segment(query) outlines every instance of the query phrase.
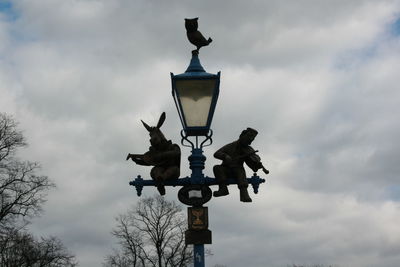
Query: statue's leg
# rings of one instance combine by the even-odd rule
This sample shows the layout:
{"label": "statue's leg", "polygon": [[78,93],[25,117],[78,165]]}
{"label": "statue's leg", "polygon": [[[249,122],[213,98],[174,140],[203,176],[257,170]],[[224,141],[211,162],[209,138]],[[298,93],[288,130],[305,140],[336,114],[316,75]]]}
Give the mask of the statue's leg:
{"label": "statue's leg", "polygon": [[156,186],[158,190],[161,195],[165,195],[165,189],[163,175],[165,168],[159,167],[153,167],[150,173],[151,176],[156,183]]}
{"label": "statue's leg", "polygon": [[249,195],[248,192],[247,187],[248,189],[248,182],[246,178],[246,174],[244,168],[235,168],[234,170],[234,174],[238,184],[238,187],[240,191],[240,201],[245,202],[252,202],[252,200]]}
{"label": "statue's leg", "polygon": [[171,180],[178,179],[180,175],[180,168],[177,166],[174,166],[166,168],[162,174],[162,178],[164,181],[169,180]]}
{"label": "statue's leg", "polygon": [[218,183],[219,187],[218,191],[214,191],[213,194],[214,197],[218,197],[228,195],[229,193],[227,185],[227,173],[229,170],[225,167],[221,165],[216,165],[213,167],[213,171],[216,179]]}

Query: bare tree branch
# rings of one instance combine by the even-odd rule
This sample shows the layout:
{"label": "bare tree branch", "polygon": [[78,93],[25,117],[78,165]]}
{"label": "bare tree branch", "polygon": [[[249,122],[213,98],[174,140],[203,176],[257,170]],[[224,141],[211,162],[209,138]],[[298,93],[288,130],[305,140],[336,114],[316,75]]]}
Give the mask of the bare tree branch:
{"label": "bare tree branch", "polygon": [[59,239],[54,237],[42,238],[39,240],[35,239],[32,235],[19,229],[9,229],[5,231],[0,232],[0,266],[11,267],[17,266],[24,267],[73,267],[77,266],[74,256],[68,252]]}
{"label": "bare tree branch", "polygon": [[14,119],[13,117],[8,115],[4,113],[0,113],[0,163],[9,158],[13,156],[15,152],[18,148],[26,146],[26,143],[21,131],[17,130],[18,123]]}
{"label": "bare tree branch", "polygon": [[42,204],[44,203],[46,194],[49,189],[55,186],[46,176],[38,176],[34,173],[39,167],[38,163],[28,162],[22,162],[15,160],[2,168],[0,174],[0,225],[14,223],[17,218],[24,217],[27,219],[38,214],[41,210]]}
{"label": "bare tree branch", "polygon": [[45,200],[46,192],[55,185],[45,176],[39,176],[35,173],[40,167],[37,162],[21,161],[14,157],[17,149],[27,145],[21,131],[17,129],[18,123],[10,116],[4,113],[0,113],[0,226],[10,225],[14,224],[17,219],[22,217],[26,219],[38,214],[41,210],[41,206]]}
{"label": "bare tree branch", "polygon": [[27,145],[21,131],[17,129],[17,122],[10,116],[0,112],[0,266],[9,267],[71,267],[76,265],[74,256],[67,251],[59,239],[53,237],[36,239],[24,229],[30,218],[39,214],[45,201],[46,194],[49,189],[55,186],[46,176],[37,175],[36,172],[40,166],[37,162],[21,161],[15,157],[16,150]]}
{"label": "bare tree branch", "polygon": [[187,246],[184,240],[184,236],[186,221],[182,211],[181,207],[174,202],[167,201],[162,196],[156,196],[141,199],[138,203],[135,208],[130,209],[126,214],[122,215],[117,218],[117,226],[112,233],[118,240],[120,246],[119,250],[114,250],[114,254],[107,256],[104,266],[111,267],[118,267],[133,266],[142,267],[146,266],[161,267],[175,266],[187,267],[192,261],[192,248]]}

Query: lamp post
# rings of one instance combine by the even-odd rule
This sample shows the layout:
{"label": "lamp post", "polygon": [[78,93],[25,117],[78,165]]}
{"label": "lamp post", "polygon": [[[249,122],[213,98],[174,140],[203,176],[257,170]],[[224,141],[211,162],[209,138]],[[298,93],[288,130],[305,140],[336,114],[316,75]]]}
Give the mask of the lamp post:
{"label": "lamp post", "polygon": [[[188,146],[185,141],[189,144],[192,149],[192,153],[189,157],[190,167],[192,171],[190,178],[190,185],[186,185],[179,191],[178,196],[182,203],[193,206],[188,209],[188,229],[185,235],[186,244],[193,244],[194,248],[194,267],[204,267],[204,244],[211,244],[211,232],[208,228],[208,208],[202,206],[211,199],[211,189],[206,184],[205,177],[203,173],[206,158],[203,154],[203,148],[207,141],[209,146],[212,142],[212,131],[210,128],[219,93],[220,73],[216,74],[207,73],[202,66],[198,57],[198,51],[192,51],[192,52],[192,58],[186,72],[178,75],[171,73],[172,89],[172,93],[183,128],[181,132],[182,140],[182,145]],[[199,136],[206,137],[199,145]],[[188,137],[195,137],[195,143],[190,141]],[[196,196],[196,202],[192,201],[193,197],[190,196]]]}
{"label": "lamp post", "polygon": [[[197,30],[197,19],[191,19],[196,21],[196,32],[192,36],[188,29],[187,20],[186,18],[186,28],[189,41],[197,46],[197,50],[192,51],[192,57],[189,65],[185,72],[181,74],[175,75],[171,72],[172,94],[183,128],[181,131],[181,145],[192,148],[191,153],[188,159],[191,171],[191,175],[186,177],[170,180],[163,181],[162,186],[182,186],[178,193],[178,199],[183,203],[189,206],[188,209],[188,229],[185,234],[185,243],[194,245],[194,267],[204,267],[204,244],[211,244],[211,232],[208,228],[208,207],[202,206],[212,198],[212,192],[209,186],[219,184],[215,178],[205,176],[203,172],[205,165],[206,158],[203,154],[203,148],[212,144],[212,134],[211,125],[219,94],[220,76],[220,71],[216,74],[207,73],[201,65],[198,55],[200,47],[207,45],[212,41],[209,37],[207,41]],[[140,196],[144,186],[159,186],[155,180],[144,180],[140,175],[128,184],[136,187],[138,197]],[[265,179],[260,178],[255,171],[251,178],[244,178],[248,184],[252,185],[254,193],[258,193],[259,184],[265,182]],[[130,158],[138,164],[145,165],[154,165],[146,162],[146,154],[142,155],[137,155],[129,154],[127,159]],[[238,180],[233,177],[227,179],[223,183],[227,185],[234,184],[238,184]],[[244,156],[255,155],[256,151],[252,151]],[[151,130],[156,128],[145,127]]]}

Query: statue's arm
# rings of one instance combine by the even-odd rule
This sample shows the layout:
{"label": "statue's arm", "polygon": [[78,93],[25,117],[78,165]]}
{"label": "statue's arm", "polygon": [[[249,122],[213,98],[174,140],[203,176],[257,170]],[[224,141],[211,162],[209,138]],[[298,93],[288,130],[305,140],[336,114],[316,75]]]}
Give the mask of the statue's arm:
{"label": "statue's arm", "polygon": [[228,152],[228,148],[229,144],[228,144],[218,150],[214,153],[214,157],[223,161],[224,164],[228,164],[229,165],[232,161],[232,159]]}
{"label": "statue's arm", "polygon": [[214,153],[214,157],[221,160],[225,160],[223,159],[225,158],[227,154],[224,151],[224,147],[221,148]]}
{"label": "statue's arm", "polygon": [[172,149],[161,153],[157,155],[156,154],[157,160],[161,160],[165,159],[170,158],[180,157],[181,153],[180,147],[178,145],[174,145]]}
{"label": "statue's arm", "polygon": [[146,166],[150,166],[152,165],[146,162],[142,159],[136,159],[134,160],[133,160],[136,164]]}
{"label": "statue's arm", "polygon": [[[255,153],[246,157],[245,160],[246,165],[251,168],[254,172],[256,172],[260,169],[262,169],[265,174],[268,174],[269,172],[264,166],[262,162],[260,157],[256,154]],[[251,148],[254,152],[258,152],[256,151],[255,151]]]}
{"label": "statue's arm", "polygon": [[148,163],[144,161],[144,155],[140,154],[133,154],[129,153],[126,159],[127,160],[131,159],[133,161],[137,164],[140,165],[146,166],[150,166],[150,164],[148,164]]}

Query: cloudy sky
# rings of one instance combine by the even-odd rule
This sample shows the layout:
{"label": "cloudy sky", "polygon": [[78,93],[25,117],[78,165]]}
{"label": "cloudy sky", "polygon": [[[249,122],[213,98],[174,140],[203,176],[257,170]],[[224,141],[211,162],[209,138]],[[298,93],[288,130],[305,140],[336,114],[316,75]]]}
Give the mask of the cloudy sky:
{"label": "cloudy sky", "polygon": [[[193,47],[187,41],[184,28],[184,18],[199,17],[200,30],[215,41],[201,50],[200,59],[207,72],[221,71],[220,97],[213,122],[214,144],[205,150],[207,158],[205,174],[212,177],[213,152],[223,145],[236,139],[243,128],[252,127],[260,131],[253,144],[271,172],[251,204],[240,202],[237,188],[232,186],[230,196],[209,201],[210,228],[213,232],[212,256],[207,259],[207,265],[223,264],[232,267],[281,267],[290,264],[335,264],[348,267],[397,266],[400,259],[400,141],[400,85],[400,1],[347,0],[327,1],[190,1],[104,0],[0,0],[0,110],[17,118],[30,146],[19,153],[22,158],[42,163],[41,173],[49,176],[58,186],[49,193],[43,216],[35,220],[29,228],[37,235],[57,235],[76,256],[83,267],[98,267],[116,243],[110,234],[116,216],[138,201],[134,188],[127,184],[139,174],[149,179],[149,169],[125,161],[126,154],[145,152],[149,145],[147,132],[140,123],[140,119],[154,125],[163,110],[168,114],[163,129],[167,138],[179,143],[180,124],[171,95],[170,72],[182,74],[188,65]],[[183,148],[182,175],[188,175],[188,148]],[[167,199],[176,200],[177,189],[168,188]],[[151,196],[157,191],[153,188],[145,188],[144,193]]]}

